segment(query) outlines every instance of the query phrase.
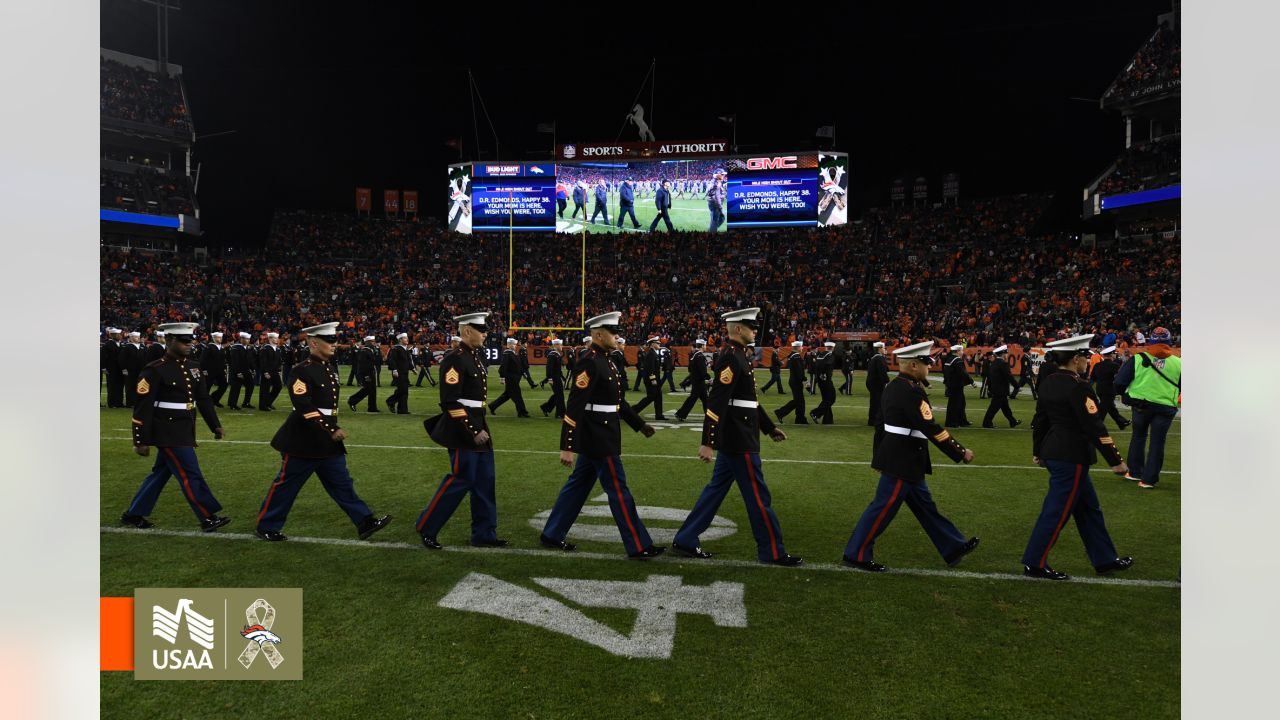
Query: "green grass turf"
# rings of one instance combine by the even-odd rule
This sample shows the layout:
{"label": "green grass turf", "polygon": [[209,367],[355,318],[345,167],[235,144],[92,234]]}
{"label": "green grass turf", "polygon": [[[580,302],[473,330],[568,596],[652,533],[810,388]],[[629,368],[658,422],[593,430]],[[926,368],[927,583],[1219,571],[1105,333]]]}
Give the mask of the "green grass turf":
{"label": "green grass turf", "polygon": [[[930,484],[942,512],[983,543],[958,569],[982,576],[881,574],[719,563],[754,560],[755,550],[741,497],[735,488],[718,513],[737,524],[737,533],[705,544],[718,558],[701,562],[667,556],[645,563],[559,555],[453,552],[108,533],[101,534],[101,593],[128,597],[136,587],[302,587],[307,631],[304,682],[134,682],[130,673],[102,673],[103,717],[297,717],[545,718],[724,717],[989,718],[1179,716],[1179,588],[1011,579],[1043,498],[1047,473],[1031,465],[1029,422],[1016,430],[962,429],[954,434],[976,453],[975,467],[955,467],[937,452]],[[567,636],[491,616],[442,608],[436,603],[469,572],[480,572],[555,598],[530,577],[639,581],[652,574],[677,575],[689,586],[723,581],[743,583],[747,628],[716,627],[706,615],[680,615],[671,659],[624,659]],[[858,374],[853,397],[839,396],[835,427],[785,425],[791,439],[763,447],[764,470],[788,549],[813,565],[837,563],[856,519],[873,496],[876,476],[866,464],[870,455],[871,429],[865,425],[867,398]],[[369,544],[416,543],[413,522],[445,474],[445,454],[425,439],[420,420],[436,409],[436,390],[411,389],[411,416],[341,412],[357,489],[373,508],[397,518]],[[532,418],[518,421],[509,402],[491,421],[496,447],[499,532],[520,549],[539,548],[529,518],[550,508],[567,472],[557,464],[558,424],[536,410],[546,393],[524,387]],[[1137,560],[1125,579],[1178,580],[1180,559],[1180,423],[1173,424],[1160,488],[1145,492],[1097,467],[1092,474],[1117,548]],[[221,411],[229,442],[214,442],[201,425],[199,462],[232,523],[224,531],[247,533],[280,460],[267,443],[287,413]],[[697,433],[676,427],[647,438],[628,432],[623,436],[627,475],[638,504],[689,509],[711,473],[696,459]],[[101,521],[113,525],[152,463],[130,452],[127,410],[101,411]],[[903,510],[876,546],[876,559],[896,569],[947,570],[909,511]],[[313,477],[299,497],[285,530],[296,537],[355,539],[354,529]],[[1083,578],[1093,576],[1077,533],[1065,527],[1049,561],[1054,567]],[[150,518],[163,530],[194,530],[196,522],[173,482]],[[625,634],[631,631],[635,611],[586,608],[583,613]],[[445,545],[464,546],[469,534],[465,503],[439,536]],[[618,542],[581,542],[580,550],[621,556]],[[1017,417],[1030,421],[1034,405],[1025,394],[1012,404]],[[971,391],[968,418],[978,424],[987,403]],[[770,391],[763,402],[771,411],[786,400]],[[670,415],[682,397],[666,396],[663,411]],[[934,405],[946,402],[935,382]],[[1114,434],[1126,449],[1130,434]],[[501,391],[493,377],[490,399]]]}
{"label": "green grass turf", "polygon": [[[640,229],[633,228],[629,214],[621,228],[617,227],[619,218],[617,196],[611,196],[608,209],[610,223],[605,224],[603,215],[599,216],[596,223],[585,222],[587,233],[647,232],[657,212],[652,197],[637,198],[634,207],[636,217],[640,224]],[[669,214],[676,231],[707,231],[710,223],[710,213],[705,198],[699,196],[695,198],[674,198]],[[581,232],[583,225],[581,212],[576,219],[571,218],[574,206],[571,200],[565,211],[563,219],[557,217],[557,230],[561,232]],[[594,201],[590,201],[587,206],[589,220],[594,208]],[[658,232],[666,232],[665,223],[659,222]],[[720,227],[721,232],[727,228],[727,224]]]}

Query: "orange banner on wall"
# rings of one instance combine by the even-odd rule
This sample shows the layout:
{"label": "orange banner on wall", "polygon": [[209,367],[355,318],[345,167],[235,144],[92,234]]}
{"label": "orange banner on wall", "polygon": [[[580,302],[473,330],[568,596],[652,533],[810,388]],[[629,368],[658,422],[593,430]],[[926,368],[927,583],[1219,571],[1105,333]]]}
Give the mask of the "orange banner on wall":
{"label": "orange banner on wall", "polygon": [[372,192],[370,188],[362,188],[358,187],[356,190],[356,208],[358,213],[361,212],[367,213],[371,212],[372,199]]}
{"label": "orange banner on wall", "polygon": [[384,211],[389,214],[399,212],[399,205],[400,199],[398,190],[384,190]]}
{"label": "orange banner on wall", "polygon": [[417,215],[418,211],[418,192],[405,190],[403,193],[404,207],[406,214],[410,214]]}

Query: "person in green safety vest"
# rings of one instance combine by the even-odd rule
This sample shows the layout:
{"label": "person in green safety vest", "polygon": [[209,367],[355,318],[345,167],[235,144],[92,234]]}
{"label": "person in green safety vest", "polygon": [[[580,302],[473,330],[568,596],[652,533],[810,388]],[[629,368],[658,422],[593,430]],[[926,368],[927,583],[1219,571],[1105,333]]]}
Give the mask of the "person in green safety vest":
{"label": "person in green safety vest", "polygon": [[[1138,488],[1151,489],[1157,486],[1163,462],[1166,437],[1180,406],[1181,394],[1181,358],[1172,353],[1170,332],[1162,327],[1157,327],[1148,335],[1146,348],[1127,361],[1116,376],[1114,383],[1117,391],[1123,393],[1126,401],[1133,411],[1133,434],[1129,448],[1127,462],[1130,471],[1125,478],[1138,481]],[[1148,435],[1151,443],[1147,449]]]}

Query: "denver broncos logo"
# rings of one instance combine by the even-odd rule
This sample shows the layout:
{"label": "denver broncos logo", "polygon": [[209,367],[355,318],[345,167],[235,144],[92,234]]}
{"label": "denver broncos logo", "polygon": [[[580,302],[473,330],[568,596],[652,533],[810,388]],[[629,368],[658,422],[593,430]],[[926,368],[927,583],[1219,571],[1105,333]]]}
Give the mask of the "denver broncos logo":
{"label": "denver broncos logo", "polygon": [[574,384],[578,389],[584,389],[588,387],[589,383],[589,375],[584,371],[576,376]]}
{"label": "denver broncos logo", "polygon": [[298,379],[292,384],[291,388],[292,394],[299,395],[306,394],[307,388],[306,384],[302,380]]}
{"label": "denver broncos logo", "polygon": [[920,411],[924,420],[933,420],[933,415],[930,404],[926,401],[921,400]]}
{"label": "denver broncos logo", "polygon": [[266,643],[277,644],[281,643],[281,638],[277,635],[259,624],[247,626],[240,634],[244,637],[257,643],[260,647]]}
{"label": "denver broncos logo", "polygon": [[719,375],[719,381],[723,384],[729,384],[733,382],[734,374],[731,368],[725,367]]}
{"label": "denver broncos logo", "polygon": [[455,367],[446,373],[444,379],[447,384],[455,385],[460,382],[460,376]]}
{"label": "denver broncos logo", "polygon": [[148,394],[150,390],[150,386],[149,382],[145,379],[141,379],[138,383],[136,389],[137,394],[142,395]]}

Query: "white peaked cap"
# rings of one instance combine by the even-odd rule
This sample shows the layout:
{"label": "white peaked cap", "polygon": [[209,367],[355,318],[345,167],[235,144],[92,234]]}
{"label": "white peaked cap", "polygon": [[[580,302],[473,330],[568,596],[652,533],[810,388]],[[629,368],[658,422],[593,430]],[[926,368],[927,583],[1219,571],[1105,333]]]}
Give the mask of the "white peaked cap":
{"label": "white peaked cap", "polygon": [[621,314],[618,310],[601,314],[591,318],[586,321],[585,326],[588,329],[594,329],[599,327],[612,326],[617,327]]}
{"label": "white peaked cap", "polygon": [[756,321],[760,308],[758,307],[752,307],[728,312],[721,315],[721,318],[727,322]]}
{"label": "white peaked cap", "polygon": [[896,349],[892,352],[898,360],[914,359],[930,359],[931,351],[935,344],[935,341],[927,341]]}
{"label": "white peaked cap", "polygon": [[1044,346],[1051,351],[1072,351],[1087,350],[1089,346],[1089,342],[1095,336],[1092,334],[1080,335],[1048,343]]}
{"label": "white peaked cap", "polygon": [[158,326],[157,335],[163,335],[167,333],[179,335],[193,335],[196,327],[197,323],[185,322],[176,322],[174,323],[168,323]]}
{"label": "white peaked cap", "polygon": [[1111,345],[1102,349],[1100,352],[1101,355],[1105,355],[1113,353],[1117,350],[1115,345]]}
{"label": "white peaked cap", "polygon": [[[336,329],[339,324],[338,322],[330,322],[304,328],[300,331],[311,336],[329,336],[336,335]],[[246,333],[241,335],[245,337],[249,337]]]}
{"label": "white peaked cap", "polygon": [[486,312],[476,312],[452,317],[453,320],[460,325],[486,325],[487,317],[492,313]]}

